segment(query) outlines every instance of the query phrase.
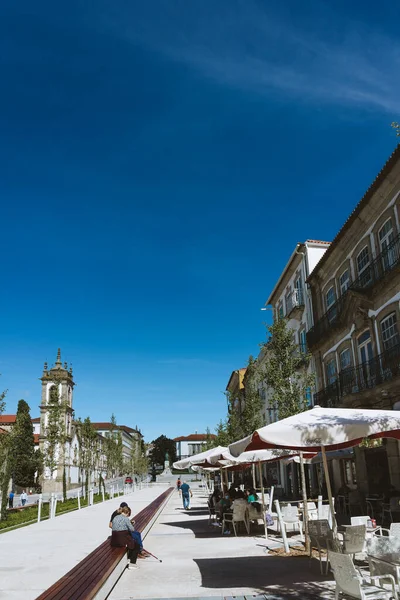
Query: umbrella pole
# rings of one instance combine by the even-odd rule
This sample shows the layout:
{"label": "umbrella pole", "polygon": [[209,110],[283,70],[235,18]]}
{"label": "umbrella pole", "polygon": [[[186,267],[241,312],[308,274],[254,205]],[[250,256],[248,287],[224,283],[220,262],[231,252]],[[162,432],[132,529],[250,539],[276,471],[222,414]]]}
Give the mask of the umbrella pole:
{"label": "umbrella pole", "polygon": [[268,539],[267,525],[266,521],[265,506],[265,502],[264,487],[262,483],[262,472],[261,461],[259,461],[258,464],[259,472],[259,476],[261,484],[262,502],[262,510],[264,525],[265,534],[265,538]]}
{"label": "umbrella pole", "polygon": [[255,469],[255,465],[253,462],[252,467],[252,471],[253,485],[253,489],[256,490],[256,482]]}
{"label": "umbrella pole", "polygon": [[308,510],[307,491],[305,473],[304,463],[303,452],[300,452],[300,465],[302,488],[303,503],[304,519],[304,525],[305,547],[306,553],[308,554],[310,550],[310,542],[308,532],[309,527],[308,526]]}
{"label": "umbrella pole", "polygon": [[221,485],[222,493],[224,496],[225,492],[224,477],[222,468],[220,468]]}
{"label": "umbrella pole", "polygon": [[337,532],[337,525],[335,516],[334,509],[332,494],[331,485],[326,454],[325,447],[321,445],[321,451],[323,463],[325,477],[327,489],[330,508],[331,512],[332,524],[332,528],[335,536]]}
{"label": "umbrella pole", "polygon": [[229,489],[229,481],[228,470],[226,469],[224,469],[226,478],[226,489],[227,493]]}

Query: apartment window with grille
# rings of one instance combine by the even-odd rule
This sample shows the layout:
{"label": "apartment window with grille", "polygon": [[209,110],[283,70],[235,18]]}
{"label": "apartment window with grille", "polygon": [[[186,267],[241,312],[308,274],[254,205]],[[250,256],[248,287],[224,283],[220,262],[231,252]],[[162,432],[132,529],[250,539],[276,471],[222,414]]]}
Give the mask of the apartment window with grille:
{"label": "apartment window with grille", "polygon": [[312,395],[311,388],[309,387],[307,388],[306,388],[304,396],[305,396],[305,401],[307,406],[312,407]]}
{"label": "apartment window with grille", "polygon": [[336,295],[334,287],[332,286],[326,293],[326,308],[328,309],[335,303],[336,299]]}
{"label": "apartment window with grille", "polygon": [[340,353],[340,367],[341,371],[343,371],[351,367],[351,356],[350,349],[347,348]]}
{"label": "apartment window with grille", "polygon": [[308,351],[307,350],[306,330],[302,329],[299,333],[299,338],[300,350],[302,353],[306,353]]}
{"label": "apartment window with grille", "polygon": [[363,286],[370,282],[371,278],[370,263],[370,259],[368,246],[365,246],[357,256],[357,263],[358,275],[360,276]]}
{"label": "apartment window with grille", "polygon": [[399,335],[397,327],[397,320],[396,313],[392,313],[381,321],[381,329],[383,344],[386,351],[399,343]]}
{"label": "apartment window with grille", "polygon": [[341,295],[345,293],[348,288],[350,284],[350,278],[349,271],[347,268],[342,274],[339,279]]}
{"label": "apartment window with grille", "polygon": [[291,311],[292,307],[292,293],[290,289],[286,294],[285,296],[286,314],[287,314]]}
{"label": "apartment window with grille", "polygon": [[332,384],[336,381],[337,377],[336,368],[336,361],[335,359],[331,359],[330,361],[326,363],[326,374],[328,386]]}
{"label": "apartment window with grille", "polygon": [[280,303],[278,309],[278,313],[279,319],[283,318],[284,316],[284,310],[283,305],[284,304]]}

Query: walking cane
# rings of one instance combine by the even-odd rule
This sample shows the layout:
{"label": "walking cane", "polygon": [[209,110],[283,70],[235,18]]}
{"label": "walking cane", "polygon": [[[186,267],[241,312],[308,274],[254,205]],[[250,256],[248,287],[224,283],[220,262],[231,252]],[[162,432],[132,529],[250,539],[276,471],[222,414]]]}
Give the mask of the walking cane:
{"label": "walking cane", "polygon": [[151,556],[161,563],[162,563],[162,559],[160,559],[150,552],[143,548],[144,551]]}

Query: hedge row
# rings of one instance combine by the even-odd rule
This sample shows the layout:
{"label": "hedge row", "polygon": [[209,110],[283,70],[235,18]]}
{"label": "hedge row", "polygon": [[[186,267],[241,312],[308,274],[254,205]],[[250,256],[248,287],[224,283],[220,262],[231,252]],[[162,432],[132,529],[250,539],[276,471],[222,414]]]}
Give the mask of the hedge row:
{"label": "hedge row", "polygon": [[[38,515],[38,507],[36,504],[35,506],[29,507],[15,511],[11,511],[7,513],[7,518],[0,521],[0,531],[6,529],[17,526],[21,526],[33,521],[37,521]],[[64,502],[57,501],[56,514],[60,514],[78,509],[78,502],[77,498],[71,498]],[[46,520],[49,516],[49,503],[43,503],[41,510],[41,520]],[[98,503],[102,501],[102,494],[94,494],[94,504]],[[87,507],[88,503],[84,498],[81,498],[81,508]],[[109,499],[109,494],[105,494],[105,500]]]}

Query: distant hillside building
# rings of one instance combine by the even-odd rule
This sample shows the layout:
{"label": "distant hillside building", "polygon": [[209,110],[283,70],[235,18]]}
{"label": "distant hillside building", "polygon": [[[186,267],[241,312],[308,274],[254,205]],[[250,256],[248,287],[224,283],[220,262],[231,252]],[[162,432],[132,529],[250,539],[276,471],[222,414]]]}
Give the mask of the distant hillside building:
{"label": "distant hillside building", "polygon": [[173,440],[176,444],[177,461],[178,460],[189,457],[199,453],[203,451],[206,444],[210,439],[215,439],[216,436],[212,434],[201,434],[195,433],[187,436],[182,436],[178,437]]}

